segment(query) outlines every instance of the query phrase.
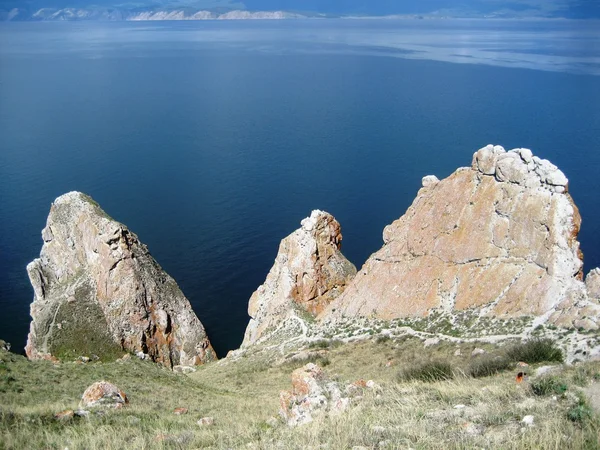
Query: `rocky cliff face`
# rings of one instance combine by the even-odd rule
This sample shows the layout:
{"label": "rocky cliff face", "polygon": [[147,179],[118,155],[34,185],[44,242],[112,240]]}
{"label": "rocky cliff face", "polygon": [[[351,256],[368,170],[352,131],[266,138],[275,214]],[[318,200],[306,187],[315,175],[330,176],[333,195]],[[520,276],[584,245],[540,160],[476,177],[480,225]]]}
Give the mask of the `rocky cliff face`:
{"label": "rocky cliff face", "polygon": [[[560,325],[597,329],[599,307],[597,301],[589,300],[582,278],[582,257],[577,239],[581,220],[577,209],[568,193],[568,180],[562,172],[548,161],[537,158],[528,149],[517,149],[506,152],[502,147],[490,145],[475,152],[471,168],[461,168],[442,182],[431,176],[424,178],[422,188],[407,213],[384,230],[384,247],[369,258],[347,289],[320,315],[321,319],[360,316],[386,319],[425,316],[434,311],[447,312],[473,310],[479,314],[501,317],[534,316]],[[588,276],[588,289],[598,299],[598,271]]]}
{"label": "rocky cliff face", "polygon": [[39,258],[30,263],[27,269],[35,294],[31,309],[32,320],[26,350],[28,357],[32,359],[58,356],[73,357],[95,354],[101,356],[124,350],[137,353],[142,352],[155,361],[167,366],[201,364],[216,358],[203,326],[174,280],[164,272],[137,237],[123,225],[113,220],[90,198],[78,192],[72,192],[55,199],[42,234],[44,243]]}
{"label": "rocky cliff face", "polygon": [[323,311],[325,307],[341,294],[356,272],[355,268],[340,252],[342,236],[339,223],[328,213],[317,210],[301,222],[301,228],[282,240],[276,260],[265,281],[253,294],[250,300],[248,311],[251,319],[246,331],[242,347],[250,345],[275,328],[285,319],[298,312],[315,316]]}

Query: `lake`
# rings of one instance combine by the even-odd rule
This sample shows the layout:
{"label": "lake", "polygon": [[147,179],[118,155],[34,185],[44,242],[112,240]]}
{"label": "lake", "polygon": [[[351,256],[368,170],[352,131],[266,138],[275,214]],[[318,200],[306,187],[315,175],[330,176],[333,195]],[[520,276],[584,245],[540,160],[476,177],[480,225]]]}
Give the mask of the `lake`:
{"label": "lake", "polygon": [[108,213],[135,232],[187,295],[220,356],[240,344],[247,321],[247,301],[272,266],[281,239],[299,227],[300,221],[316,208],[330,212],[343,224],[343,253],[359,267],[382,243],[382,228],[403,214],[414,198],[424,175],[449,176],[457,167],[470,165],[473,152],[489,143],[528,148],[559,166],[570,180],[570,190],[584,220],[580,237],[587,272],[600,262],[600,21],[397,20],[365,20],[101,23],[0,23],[0,337],[12,343],[17,352],[24,347],[29,324],[29,305],[34,296],[24,266],[40,254],[41,234],[52,200],[66,192],[77,189],[91,195]]}

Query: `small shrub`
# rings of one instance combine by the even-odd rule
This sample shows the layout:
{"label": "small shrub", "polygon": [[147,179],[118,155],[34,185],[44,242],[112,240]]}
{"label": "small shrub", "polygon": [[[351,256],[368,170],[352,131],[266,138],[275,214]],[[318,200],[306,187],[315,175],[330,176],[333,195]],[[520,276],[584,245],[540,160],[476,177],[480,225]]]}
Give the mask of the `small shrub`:
{"label": "small shrub", "polygon": [[445,361],[437,360],[439,361],[431,361],[403,370],[399,375],[399,380],[404,381],[417,380],[427,382],[439,381],[452,379],[454,376],[454,370],[451,364]]}
{"label": "small shrub", "polygon": [[471,361],[468,368],[468,375],[469,375],[475,378],[479,378],[494,375],[500,372],[511,369],[513,365],[510,359],[504,356],[483,355]]}
{"label": "small shrub", "polygon": [[511,360],[515,362],[521,361],[529,364],[543,362],[563,362],[563,354],[561,349],[556,346],[552,340],[547,338],[545,339],[535,339],[522,343],[513,345],[506,350],[506,356]]}
{"label": "small shrub", "polygon": [[531,389],[535,395],[542,396],[554,394],[563,394],[568,388],[567,384],[560,379],[554,376],[548,376],[533,380],[531,383]]}
{"label": "small shrub", "polygon": [[381,343],[385,343],[391,340],[391,338],[389,335],[385,334],[381,335],[379,335],[376,340],[376,343],[381,344]]}
{"label": "small shrub", "polygon": [[310,343],[309,348],[313,349],[315,348],[326,349],[330,347],[330,341],[325,339],[321,339]]}
{"label": "small shrub", "polygon": [[578,398],[578,403],[572,407],[567,411],[567,417],[570,421],[581,424],[588,422],[593,416],[593,412],[587,402],[585,398],[580,394]]}

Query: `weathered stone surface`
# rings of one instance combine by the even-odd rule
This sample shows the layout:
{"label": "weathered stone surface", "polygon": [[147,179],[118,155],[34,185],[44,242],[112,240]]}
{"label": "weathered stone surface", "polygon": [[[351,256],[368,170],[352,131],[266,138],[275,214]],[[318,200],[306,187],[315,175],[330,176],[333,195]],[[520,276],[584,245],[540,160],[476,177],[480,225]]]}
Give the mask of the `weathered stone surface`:
{"label": "weathered stone surface", "polygon": [[105,381],[101,381],[93,384],[86,389],[82,396],[80,404],[81,408],[93,408],[97,407],[114,408],[118,409],[129,403],[126,394],[115,385]]}
{"label": "weathered stone surface", "polygon": [[422,188],[404,216],[384,229],[384,247],[370,257],[345,291],[321,314],[320,318],[353,317],[360,316],[386,319],[425,316],[434,310],[450,312],[475,308],[483,315],[514,317],[525,315],[541,316],[560,325],[574,327],[574,322],[587,316],[585,328],[593,328],[598,316],[598,306],[588,302],[582,278],[582,259],[577,238],[581,221],[577,208],[567,193],[568,181],[562,172],[548,161],[534,157],[529,149],[517,149],[506,152],[502,147],[489,145],[475,153],[471,168],[463,168],[431,187]]}
{"label": "weathered stone surface", "polygon": [[340,252],[342,236],[339,223],[328,213],[317,210],[301,222],[301,228],[282,240],[274,265],[267,276],[265,283],[256,290],[251,297],[248,310],[251,319],[246,331],[242,347],[253,344],[269,331],[274,329],[286,318],[293,314],[296,309],[305,311],[312,315],[317,315],[332,301],[341,294],[356,272],[355,268]]}
{"label": "weathered stone surface", "polygon": [[11,344],[5,341],[0,339],[0,350],[9,351],[10,351],[11,347]]}
{"label": "weathered stone surface", "polygon": [[593,299],[600,300],[600,268],[596,268],[589,272],[585,279],[586,288],[589,297]]}
{"label": "weathered stone surface", "polygon": [[47,358],[51,355],[75,358],[82,355],[116,356],[121,350],[148,355],[152,360],[170,367],[181,364],[194,366],[216,358],[202,325],[174,280],[162,270],[147,249],[127,227],[113,220],[90,198],[80,192],[71,192],[56,199],[51,208],[46,225],[42,233],[44,244],[39,258],[28,265],[27,269],[35,294],[31,309],[32,320],[26,350],[29,359]]}
{"label": "weathered stone surface", "polygon": [[422,178],[422,186],[425,187],[426,187],[437,184],[439,181],[439,179],[434,175],[428,175]]}
{"label": "weathered stone surface", "polygon": [[280,392],[280,415],[290,427],[306,424],[312,422],[315,415],[324,413],[333,414],[343,412],[349,404],[350,398],[342,396],[342,392],[337,383],[331,381],[322,368],[312,363],[296,370],[292,374],[292,390]]}

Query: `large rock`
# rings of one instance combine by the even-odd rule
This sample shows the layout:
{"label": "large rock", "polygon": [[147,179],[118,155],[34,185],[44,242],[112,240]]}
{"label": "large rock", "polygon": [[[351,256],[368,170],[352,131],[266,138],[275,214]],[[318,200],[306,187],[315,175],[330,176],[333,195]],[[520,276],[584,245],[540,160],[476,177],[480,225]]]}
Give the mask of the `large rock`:
{"label": "large rock", "polygon": [[342,236],[339,223],[328,213],[317,210],[301,222],[301,228],[282,240],[274,265],[267,276],[265,283],[256,290],[251,297],[248,310],[251,319],[246,331],[242,346],[247,346],[255,342],[270,331],[274,330],[286,318],[298,311],[304,312],[314,316],[322,312],[325,307],[341,294],[356,272],[355,268],[340,252]]}
{"label": "large rock", "polygon": [[137,237],[122,224],[113,220],[89,197],[79,192],[72,192],[55,199],[42,234],[44,242],[39,258],[28,264],[27,269],[35,294],[31,309],[32,320],[26,350],[28,358],[73,357],[93,354],[110,357],[123,350],[147,354],[149,358],[166,366],[203,364],[216,358],[204,328],[174,280],[164,272]]}
{"label": "large rock", "polygon": [[80,404],[84,408],[94,408],[99,407],[119,409],[128,404],[129,401],[126,395],[123,391],[113,384],[105,381],[92,383],[84,392]]}
{"label": "large rock", "polygon": [[315,416],[326,413],[331,414],[343,412],[348,406],[350,401],[349,397],[344,396],[338,384],[329,378],[322,368],[312,363],[296,370],[292,374],[292,390],[280,392],[280,416],[292,427],[312,422]]}
{"label": "large rock", "polygon": [[588,301],[582,279],[582,257],[577,239],[581,221],[579,213],[568,193],[568,181],[562,172],[549,162],[533,156],[529,149],[517,149],[506,152],[501,146],[488,146],[475,153],[471,167],[459,169],[449,177],[436,183],[425,183],[407,213],[384,230],[384,247],[369,258],[347,289],[321,314],[321,318],[351,317],[360,316],[388,319],[406,317],[426,316],[433,310],[452,312],[474,308],[481,314],[508,317],[528,315],[539,316],[561,325],[578,326],[582,317],[587,316],[584,328],[594,328],[598,315],[598,304]]}

